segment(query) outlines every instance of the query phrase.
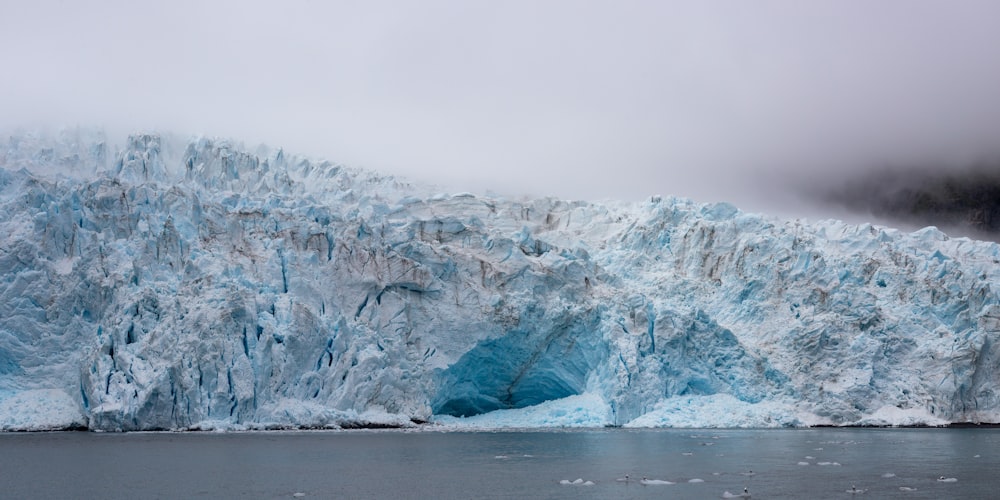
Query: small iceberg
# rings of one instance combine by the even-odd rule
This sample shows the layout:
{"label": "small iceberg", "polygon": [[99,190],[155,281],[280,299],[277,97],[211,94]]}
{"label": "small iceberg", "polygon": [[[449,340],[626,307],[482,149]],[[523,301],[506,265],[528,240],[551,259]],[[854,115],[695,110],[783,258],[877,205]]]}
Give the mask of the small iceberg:
{"label": "small iceberg", "polygon": [[665,480],[657,479],[650,479],[644,478],[639,482],[644,485],[672,485],[676,483]]}

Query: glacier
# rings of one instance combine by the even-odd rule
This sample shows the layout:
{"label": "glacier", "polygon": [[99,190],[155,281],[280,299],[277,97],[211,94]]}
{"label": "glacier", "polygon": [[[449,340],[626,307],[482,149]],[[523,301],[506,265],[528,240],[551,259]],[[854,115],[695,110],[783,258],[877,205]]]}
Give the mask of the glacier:
{"label": "glacier", "polygon": [[957,422],[1000,422],[1000,355],[998,351],[1000,247],[927,228],[911,233],[880,226],[781,219],[743,212],[730,205],[656,196],[640,203],[521,199],[446,193],[376,173],[226,140],[136,133],[117,146],[100,131],[73,129],[50,135],[21,133],[0,141],[0,430],[86,429],[104,431],[214,429],[346,428],[362,426],[499,427],[577,426],[674,427],[766,427],[825,425],[941,425]]}

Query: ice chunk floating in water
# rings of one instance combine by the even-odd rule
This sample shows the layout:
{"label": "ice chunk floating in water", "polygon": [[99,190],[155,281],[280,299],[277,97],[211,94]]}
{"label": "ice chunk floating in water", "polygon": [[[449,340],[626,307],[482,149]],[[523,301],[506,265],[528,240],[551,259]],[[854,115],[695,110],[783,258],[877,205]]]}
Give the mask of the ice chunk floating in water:
{"label": "ice chunk floating in water", "polygon": [[665,480],[659,479],[648,479],[644,478],[640,480],[640,484],[647,485],[672,485],[676,483]]}
{"label": "ice chunk floating in water", "polygon": [[775,219],[742,212],[728,204],[704,205],[681,199],[654,197],[642,203],[595,203],[435,194],[399,180],[262,147],[251,150],[229,141],[198,139],[189,142],[152,134],[130,136],[120,145],[96,132],[77,130],[50,137],[13,135],[0,146],[0,428],[24,430],[82,427],[101,430],[396,426],[425,422],[484,427],[581,426],[768,427],[819,424],[939,424],[958,421],[999,421],[998,375],[1000,250],[996,244],[949,237],[932,228],[909,234],[877,226]]}
{"label": "ice chunk floating in water", "polygon": [[560,484],[564,485],[583,486],[592,486],[596,484],[592,481],[588,480],[586,481],[581,478],[576,478],[578,479],[572,481],[564,479],[560,480]]}

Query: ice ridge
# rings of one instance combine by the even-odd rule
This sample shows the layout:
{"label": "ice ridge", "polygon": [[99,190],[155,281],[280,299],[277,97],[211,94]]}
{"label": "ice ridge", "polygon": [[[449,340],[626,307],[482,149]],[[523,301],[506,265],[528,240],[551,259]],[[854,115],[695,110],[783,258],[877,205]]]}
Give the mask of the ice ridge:
{"label": "ice ridge", "polygon": [[879,226],[775,219],[740,211],[732,206],[656,197],[637,204],[570,202],[552,199],[516,201],[467,194],[441,195],[396,179],[262,147],[252,151],[232,141],[138,133],[116,148],[100,132],[72,131],[53,137],[18,135],[0,143],[0,317],[0,429],[23,430],[81,427],[97,430],[323,427],[439,422],[443,425],[783,426],[932,424],[999,421],[997,333],[1000,319],[997,291],[1000,250],[995,243],[950,238],[931,227],[911,234]]}

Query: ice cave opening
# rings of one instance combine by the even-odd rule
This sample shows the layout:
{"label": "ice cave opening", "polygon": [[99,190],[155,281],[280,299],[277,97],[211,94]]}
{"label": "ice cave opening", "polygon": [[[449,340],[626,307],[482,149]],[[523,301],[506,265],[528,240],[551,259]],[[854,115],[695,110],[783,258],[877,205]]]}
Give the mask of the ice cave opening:
{"label": "ice cave opening", "polygon": [[587,378],[605,350],[589,341],[597,336],[581,332],[583,325],[559,328],[547,333],[532,331],[515,331],[503,337],[483,342],[467,353],[455,363],[440,373],[439,389],[432,404],[434,414],[467,417],[502,409],[522,408],[582,393],[586,390]]}

